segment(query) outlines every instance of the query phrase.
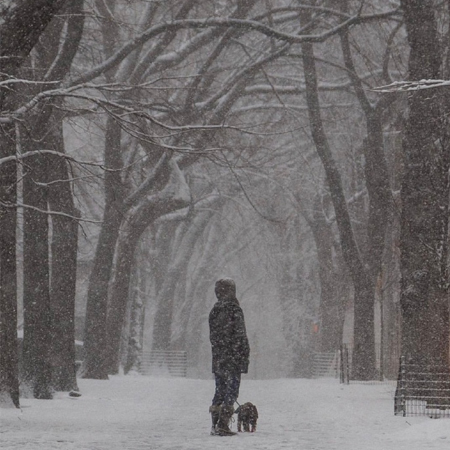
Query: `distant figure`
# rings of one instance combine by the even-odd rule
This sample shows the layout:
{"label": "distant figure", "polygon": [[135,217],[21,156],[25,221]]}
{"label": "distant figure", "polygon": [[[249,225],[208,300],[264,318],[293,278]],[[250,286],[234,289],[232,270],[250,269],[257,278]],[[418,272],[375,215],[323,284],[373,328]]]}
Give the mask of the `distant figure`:
{"label": "distant figure", "polygon": [[215,285],[215,293],[218,300],[209,314],[210,339],[212,347],[212,371],[215,375],[215,393],[210,410],[212,421],[211,435],[230,436],[236,434],[230,430],[229,424],[234,412],[234,404],[238,397],[241,378],[241,373],[248,373],[250,347],[247,338],[243,312],[236,297],[236,285],[232,279],[226,278],[217,281]]}

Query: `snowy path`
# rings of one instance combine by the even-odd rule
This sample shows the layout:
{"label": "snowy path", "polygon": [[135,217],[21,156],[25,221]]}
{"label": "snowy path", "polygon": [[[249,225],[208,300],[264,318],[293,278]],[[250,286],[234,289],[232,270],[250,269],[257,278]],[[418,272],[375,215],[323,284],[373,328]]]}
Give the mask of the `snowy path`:
{"label": "snowy path", "polygon": [[110,381],[79,380],[82,397],[73,399],[61,393],[52,401],[22,399],[23,410],[0,410],[0,449],[5,450],[48,450],[52,449],[101,450],[147,449],[164,450],[251,450],[275,450],[294,449],[317,450],[419,450],[448,449],[450,445],[450,419],[406,418],[393,416],[392,387],[384,385],[372,386],[351,385],[342,387],[336,380],[303,380],[293,379],[256,381],[244,379],[241,388],[240,402],[253,401],[258,407],[260,416],[257,433],[242,433],[233,437],[209,436],[210,420],[208,410],[213,389],[213,380],[172,379],[128,376],[124,377],[112,377]]}

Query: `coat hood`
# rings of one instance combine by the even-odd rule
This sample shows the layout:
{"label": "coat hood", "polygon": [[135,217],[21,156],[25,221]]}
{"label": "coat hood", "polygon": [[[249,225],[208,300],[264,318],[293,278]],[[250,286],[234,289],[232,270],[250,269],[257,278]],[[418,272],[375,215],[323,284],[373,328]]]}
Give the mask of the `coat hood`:
{"label": "coat hood", "polygon": [[225,278],[217,281],[215,285],[215,292],[216,296],[219,301],[234,301],[238,303],[236,296],[236,286],[235,281],[229,278]]}

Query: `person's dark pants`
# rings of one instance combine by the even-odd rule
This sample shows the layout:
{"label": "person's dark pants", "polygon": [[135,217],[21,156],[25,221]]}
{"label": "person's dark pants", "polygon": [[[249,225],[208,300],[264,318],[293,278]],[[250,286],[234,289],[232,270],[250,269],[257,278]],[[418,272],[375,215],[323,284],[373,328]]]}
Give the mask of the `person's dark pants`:
{"label": "person's dark pants", "polygon": [[213,406],[228,405],[233,406],[238,397],[240,385],[241,377],[241,373],[225,372],[216,372],[215,375],[215,394],[212,403]]}

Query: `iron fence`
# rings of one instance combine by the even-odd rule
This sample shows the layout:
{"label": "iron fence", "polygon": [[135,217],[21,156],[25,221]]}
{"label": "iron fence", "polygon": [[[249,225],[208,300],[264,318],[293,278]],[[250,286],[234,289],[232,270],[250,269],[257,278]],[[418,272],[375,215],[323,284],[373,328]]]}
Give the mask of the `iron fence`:
{"label": "iron fence", "polygon": [[157,375],[161,376],[165,375],[175,377],[186,377],[187,373],[187,355],[185,351],[149,351],[147,352],[143,352],[141,360],[140,371],[143,375]]}
{"label": "iron fence", "polygon": [[405,416],[427,416],[435,418],[442,417],[450,417],[450,371],[448,366],[430,359],[418,361],[402,356],[400,360],[400,368],[398,377],[394,403],[394,414]]}

